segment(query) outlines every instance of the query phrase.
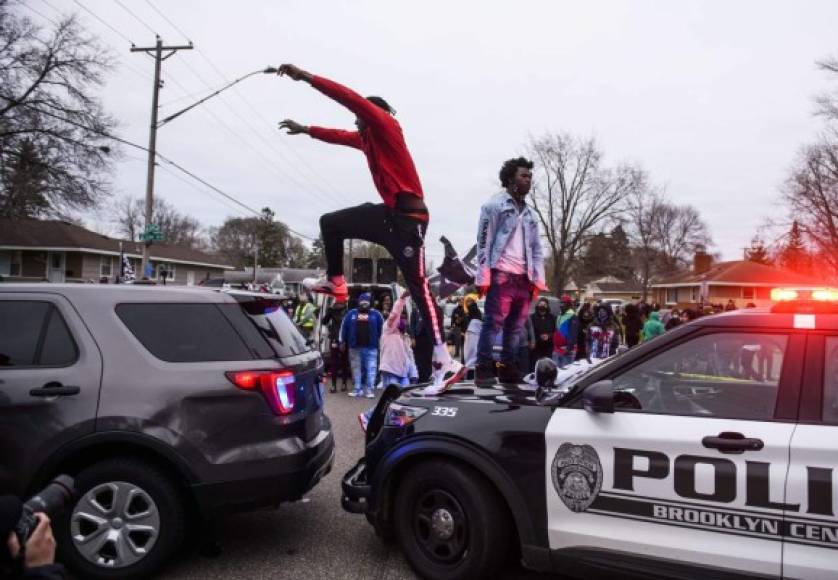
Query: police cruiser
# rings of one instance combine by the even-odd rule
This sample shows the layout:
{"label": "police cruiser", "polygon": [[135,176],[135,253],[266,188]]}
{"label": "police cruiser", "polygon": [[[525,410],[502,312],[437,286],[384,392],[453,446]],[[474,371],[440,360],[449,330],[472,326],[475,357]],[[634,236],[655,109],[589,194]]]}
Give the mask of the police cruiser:
{"label": "police cruiser", "polygon": [[395,536],[411,566],[426,579],[484,578],[499,574],[505,559],[518,556],[526,568],[590,577],[606,573],[645,578],[838,578],[838,475],[838,290],[783,290],[771,292],[777,301],[771,309],[745,309],[699,319],[594,367],[565,385],[555,386],[556,366],[546,359],[538,362],[534,385],[500,385],[484,389],[465,382],[438,396],[424,396],[421,389],[388,388],[368,421],[365,456],[344,476],[342,504],[347,511],[364,514],[380,536]]}

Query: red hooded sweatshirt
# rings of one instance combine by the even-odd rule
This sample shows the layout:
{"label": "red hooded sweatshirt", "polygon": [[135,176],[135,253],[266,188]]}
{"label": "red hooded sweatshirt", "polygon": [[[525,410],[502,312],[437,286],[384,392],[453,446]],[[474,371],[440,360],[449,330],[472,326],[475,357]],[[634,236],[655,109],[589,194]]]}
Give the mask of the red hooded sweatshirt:
{"label": "red hooded sweatshirt", "polygon": [[396,194],[407,192],[423,199],[423,191],[417,171],[404,139],[400,125],[392,115],[345,86],[319,76],[313,76],[311,85],[322,93],[346,107],[365,122],[367,126],[363,133],[313,126],[309,127],[309,134],[313,138],[327,142],[352,147],[363,151],[367,159],[374,183],[385,204],[392,208],[396,202]]}

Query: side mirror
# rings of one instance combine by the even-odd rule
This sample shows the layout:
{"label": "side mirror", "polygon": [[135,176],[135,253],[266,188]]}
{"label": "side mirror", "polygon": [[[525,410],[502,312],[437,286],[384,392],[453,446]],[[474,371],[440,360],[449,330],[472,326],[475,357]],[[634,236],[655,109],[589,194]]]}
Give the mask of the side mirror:
{"label": "side mirror", "polygon": [[614,392],[611,380],[601,380],[587,387],[582,394],[583,407],[586,411],[597,413],[614,413]]}

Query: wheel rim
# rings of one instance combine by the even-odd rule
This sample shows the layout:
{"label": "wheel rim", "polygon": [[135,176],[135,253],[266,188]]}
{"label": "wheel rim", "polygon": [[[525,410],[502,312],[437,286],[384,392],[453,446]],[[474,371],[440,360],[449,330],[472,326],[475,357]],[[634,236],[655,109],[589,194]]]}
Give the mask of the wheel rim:
{"label": "wheel rim", "polygon": [[135,484],[121,481],[101,483],[88,491],[76,504],[72,512],[70,522],[70,534],[76,550],[88,561],[98,566],[110,568],[122,568],[137,563],[149,554],[157,540],[160,530],[160,517],[156,504],[148,493]]}
{"label": "wheel rim", "polygon": [[436,563],[449,565],[460,561],[468,548],[468,540],[467,517],[461,505],[453,495],[443,489],[432,489],[420,494],[414,509],[414,536],[420,548],[425,555]]}

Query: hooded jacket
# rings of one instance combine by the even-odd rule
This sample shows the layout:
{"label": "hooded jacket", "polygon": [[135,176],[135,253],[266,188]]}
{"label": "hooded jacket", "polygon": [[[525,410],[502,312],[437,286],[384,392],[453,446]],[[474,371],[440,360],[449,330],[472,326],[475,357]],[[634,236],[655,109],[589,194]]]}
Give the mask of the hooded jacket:
{"label": "hooded jacket", "polygon": [[660,321],[660,313],[654,311],[650,313],[649,321],[648,319],[643,328],[644,341],[648,341],[657,336],[663,335],[665,331],[664,325]]}

